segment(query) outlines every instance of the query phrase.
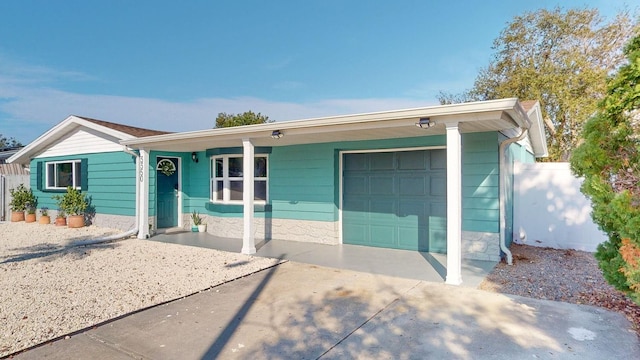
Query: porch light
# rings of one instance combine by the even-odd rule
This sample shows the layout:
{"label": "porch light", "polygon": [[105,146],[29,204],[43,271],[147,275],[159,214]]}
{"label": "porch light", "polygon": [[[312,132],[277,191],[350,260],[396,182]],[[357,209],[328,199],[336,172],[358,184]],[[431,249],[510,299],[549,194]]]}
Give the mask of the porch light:
{"label": "porch light", "polygon": [[420,118],[418,122],[416,124],[417,127],[424,128],[424,129],[429,128],[435,125],[434,123],[430,121],[430,118],[426,117],[428,118]]}
{"label": "porch light", "polygon": [[279,130],[274,130],[271,135],[272,138],[274,139],[278,139],[284,136],[284,134]]}
{"label": "porch light", "polygon": [[198,163],[199,159],[198,160],[197,154],[196,152],[192,152],[191,157],[192,161],[196,163]]}

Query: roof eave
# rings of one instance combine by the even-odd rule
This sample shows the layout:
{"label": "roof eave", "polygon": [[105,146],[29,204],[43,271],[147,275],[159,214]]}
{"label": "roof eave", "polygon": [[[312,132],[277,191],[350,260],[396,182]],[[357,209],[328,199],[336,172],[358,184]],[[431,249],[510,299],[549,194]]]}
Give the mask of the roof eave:
{"label": "roof eave", "polygon": [[419,119],[424,117],[443,118],[454,120],[474,113],[493,112],[501,111],[507,113],[518,126],[522,126],[529,119],[516,98],[446,105],[390,111],[316,118],[261,124],[240,126],[236,127],[211,129],[176,133],[138,138],[121,141],[121,144],[138,148],[152,147],[167,142],[191,141],[208,137],[223,138],[249,138],[262,135],[266,132],[277,130],[284,131],[294,129],[298,132],[313,133],[320,128],[332,126],[347,126],[351,129],[360,126],[364,129],[369,128],[372,123],[404,119]]}

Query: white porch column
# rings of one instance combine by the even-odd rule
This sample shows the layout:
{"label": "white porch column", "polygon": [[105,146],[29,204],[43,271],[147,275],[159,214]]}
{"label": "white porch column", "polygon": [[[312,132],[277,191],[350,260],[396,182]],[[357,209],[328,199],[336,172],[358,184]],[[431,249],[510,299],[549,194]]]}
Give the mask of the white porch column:
{"label": "white porch column", "polygon": [[253,230],[254,214],[254,147],[250,140],[251,139],[243,139],[243,226],[243,246],[241,252],[244,254],[252,254],[256,253],[255,238]]}
{"label": "white porch column", "polygon": [[461,180],[462,176],[461,155],[461,137],[457,123],[446,123],[446,141],[447,163],[447,267],[446,284],[457,285],[462,284],[461,267],[461,207],[462,191]]}
{"label": "white porch column", "polygon": [[139,208],[137,212],[138,216],[137,222],[138,224],[138,239],[145,239],[149,237],[149,159],[149,152],[144,149],[140,149],[137,163],[138,199],[136,206]]}

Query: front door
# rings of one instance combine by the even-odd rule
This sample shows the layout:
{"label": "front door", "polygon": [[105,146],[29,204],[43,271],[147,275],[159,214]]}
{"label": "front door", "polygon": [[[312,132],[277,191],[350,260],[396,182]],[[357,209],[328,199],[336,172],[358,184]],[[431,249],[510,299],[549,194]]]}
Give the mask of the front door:
{"label": "front door", "polygon": [[157,228],[166,228],[178,226],[178,206],[179,182],[178,159],[169,157],[157,157],[158,162],[156,167],[157,191]]}

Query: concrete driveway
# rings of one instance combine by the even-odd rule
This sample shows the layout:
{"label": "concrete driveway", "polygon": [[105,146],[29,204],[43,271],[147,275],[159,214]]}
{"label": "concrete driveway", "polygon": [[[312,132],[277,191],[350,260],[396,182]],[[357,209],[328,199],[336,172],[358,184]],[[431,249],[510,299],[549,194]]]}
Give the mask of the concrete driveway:
{"label": "concrete driveway", "polygon": [[640,344],[629,323],[622,315],[594,307],[508,296],[461,287],[292,262],[288,262],[190,297],[137,313],[59,341],[39,347],[18,355],[15,359],[133,359],[341,359],[346,358],[375,359],[485,359],[533,359],[593,359],[640,358]]}

